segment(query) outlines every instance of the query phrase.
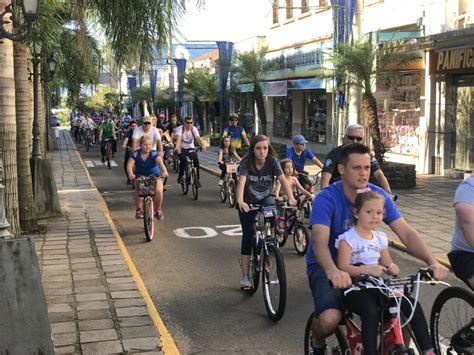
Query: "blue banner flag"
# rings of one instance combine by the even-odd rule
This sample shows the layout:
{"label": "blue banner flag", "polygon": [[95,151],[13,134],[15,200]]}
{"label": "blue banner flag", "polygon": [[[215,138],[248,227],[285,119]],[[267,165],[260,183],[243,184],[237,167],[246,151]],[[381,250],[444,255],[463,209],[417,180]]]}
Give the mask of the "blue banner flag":
{"label": "blue banner flag", "polygon": [[233,46],[233,42],[221,41],[216,42],[218,48],[219,54],[219,64],[220,76],[219,74],[220,82],[220,111],[221,119],[224,119],[224,115],[228,115],[228,103],[225,96],[227,84],[230,68],[232,58]]}
{"label": "blue banner flag", "polygon": [[150,93],[151,101],[153,104],[155,97],[156,88],[157,80],[157,70],[149,70],[148,73],[149,73],[150,87]]}
{"label": "blue banner flag", "polygon": [[176,59],[175,57],[174,61],[177,67],[178,83],[178,93],[177,97],[178,101],[178,107],[182,108],[183,104],[183,101],[184,97],[183,93],[184,81],[184,74],[186,70],[186,59]]}

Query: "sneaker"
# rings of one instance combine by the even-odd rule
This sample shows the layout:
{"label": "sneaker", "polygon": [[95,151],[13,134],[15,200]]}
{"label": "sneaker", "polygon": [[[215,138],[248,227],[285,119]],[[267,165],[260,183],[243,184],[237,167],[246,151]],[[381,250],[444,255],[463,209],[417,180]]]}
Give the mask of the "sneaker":
{"label": "sneaker", "polygon": [[219,186],[222,187],[224,183],[224,180],[222,179],[220,179],[218,183]]}
{"label": "sneaker", "polygon": [[309,347],[309,355],[325,355],[326,353],[326,345],[325,345],[321,347],[313,347],[313,346],[310,342]]}
{"label": "sneaker", "polygon": [[138,219],[139,219],[143,218],[144,214],[143,216],[143,210],[141,209],[137,209],[136,212],[135,218]]}
{"label": "sneaker", "polygon": [[178,184],[182,184],[183,177],[182,176],[177,178],[177,182]]}
{"label": "sneaker", "polygon": [[251,288],[251,283],[248,275],[243,275],[243,276],[240,282],[240,288],[243,289]]}
{"label": "sneaker", "polygon": [[104,155],[103,157],[102,155],[101,162],[104,163],[105,163],[105,159],[106,160]]}
{"label": "sneaker", "polygon": [[197,182],[197,187],[199,188],[203,187],[202,186],[199,180]]}
{"label": "sneaker", "polygon": [[164,218],[164,216],[161,210],[162,209],[155,209],[155,210],[154,214],[157,219],[159,220],[163,220]]}

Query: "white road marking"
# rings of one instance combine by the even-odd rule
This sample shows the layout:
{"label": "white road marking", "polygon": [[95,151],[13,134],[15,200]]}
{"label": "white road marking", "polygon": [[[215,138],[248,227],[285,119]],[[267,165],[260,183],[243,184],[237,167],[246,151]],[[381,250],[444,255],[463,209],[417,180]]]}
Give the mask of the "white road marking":
{"label": "white road marking", "polygon": [[94,165],[93,161],[85,160],[85,163],[87,167],[94,167]]}
{"label": "white road marking", "polygon": [[95,166],[100,166],[106,164],[101,162],[101,161],[94,161]]}
{"label": "white road marking", "polygon": [[[184,228],[180,228],[176,229],[173,231],[176,236],[181,238],[194,239],[201,239],[214,237],[218,235],[218,234],[213,228],[207,227],[186,227]],[[195,235],[190,235],[187,231],[190,230],[196,230],[200,231],[205,234]]]}
{"label": "white road marking", "polygon": [[219,229],[222,228],[226,228],[228,229],[221,232],[225,235],[232,236],[241,236],[242,234],[242,229],[241,225],[221,225],[217,226],[214,226]]}
{"label": "white road marking", "polygon": [[[95,167],[106,166],[106,162],[102,163],[101,161],[90,161],[86,160],[86,166],[91,168]],[[113,160],[111,160],[111,167],[116,167],[119,165]]]}
{"label": "white road marking", "polygon": [[111,167],[115,167],[119,165],[113,160],[111,160]]}

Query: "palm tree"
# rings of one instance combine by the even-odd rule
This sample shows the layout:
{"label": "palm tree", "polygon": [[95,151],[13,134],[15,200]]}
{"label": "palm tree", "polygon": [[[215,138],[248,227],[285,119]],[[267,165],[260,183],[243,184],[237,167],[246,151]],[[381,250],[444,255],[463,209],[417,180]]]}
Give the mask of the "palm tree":
{"label": "palm tree", "polygon": [[211,133],[216,132],[215,102],[219,101],[219,83],[217,77],[206,70],[198,70],[194,69],[184,75],[184,89],[186,93],[194,97],[195,102],[197,106],[202,105],[202,101],[206,103],[206,113],[208,114],[211,125]]}
{"label": "palm tree", "polygon": [[266,48],[262,48],[258,52],[252,51],[237,54],[234,64],[231,69],[236,75],[237,81],[241,83],[252,83],[254,86],[253,99],[256,104],[262,129],[262,134],[266,134],[267,122],[262,89],[261,84],[269,74],[272,68],[266,64],[265,59]]}
{"label": "palm tree", "polygon": [[[0,42],[0,56],[1,60],[0,71],[0,95],[2,98],[0,101],[0,149],[3,154],[3,159],[5,182],[5,196],[6,216],[11,226],[10,232],[17,235],[20,231],[18,199],[17,165],[16,142],[16,122],[15,99],[15,86],[13,56],[13,43],[9,40],[4,40]],[[0,9],[3,9],[11,1],[0,0]]]}
{"label": "palm tree", "polygon": [[379,122],[377,114],[377,102],[373,93],[373,89],[375,81],[385,75],[391,70],[397,69],[413,62],[419,61],[423,58],[420,53],[416,51],[406,51],[403,43],[396,41],[389,41],[385,42],[380,46],[374,46],[370,38],[368,41],[360,41],[353,44],[339,44],[329,60],[335,64],[336,70],[336,75],[342,84],[356,85],[362,89],[362,107],[366,122],[368,123],[369,130],[376,159],[382,162],[387,149],[381,138]]}

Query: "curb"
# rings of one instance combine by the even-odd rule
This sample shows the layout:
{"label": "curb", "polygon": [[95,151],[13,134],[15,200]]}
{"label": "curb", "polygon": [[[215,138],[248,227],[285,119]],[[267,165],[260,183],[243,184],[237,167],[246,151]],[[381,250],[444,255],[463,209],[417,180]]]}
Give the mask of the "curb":
{"label": "curb", "polygon": [[101,207],[115,237],[119,247],[132,275],[137,287],[145,302],[149,314],[153,321],[162,345],[162,350],[164,354],[180,354],[178,349],[171,335],[164,324],[146,288],[146,287],[131,258],[111,217],[110,212],[105,200],[100,193],[92,179],[88,170],[79,152],[76,147],[75,151],[78,158],[86,173],[86,175],[92,187],[99,198]]}
{"label": "curb", "polygon": [[[419,260],[424,261],[414,255],[407,249],[405,245],[398,241],[393,239],[389,238],[389,245],[399,250],[407,253],[413,256]],[[220,176],[220,172],[216,170],[206,166],[200,164],[200,168],[205,171],[211,174],[216,176]],[[435,257],[436,260],[441,264],[451,270],[451,265],[448,259],[439,257]]]}

